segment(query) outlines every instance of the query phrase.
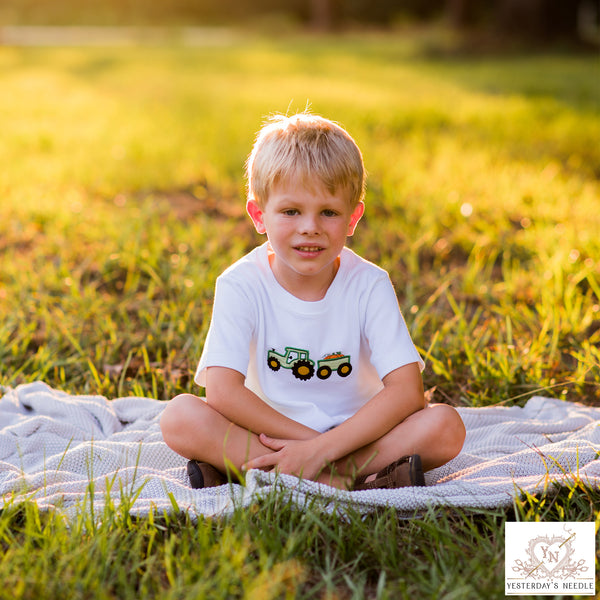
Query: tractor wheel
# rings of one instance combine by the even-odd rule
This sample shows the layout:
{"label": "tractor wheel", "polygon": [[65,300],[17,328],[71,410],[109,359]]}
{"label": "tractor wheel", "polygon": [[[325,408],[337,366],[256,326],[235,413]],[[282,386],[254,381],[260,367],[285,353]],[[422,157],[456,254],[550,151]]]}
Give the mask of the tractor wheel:
{"label": "tractor wheel", "polygon": [[314,366],[307,360],[302,359],[295,362],[294,366],[292,367],[292,371],[294,375],[297,379],[304,380],[308,380],[313,376],[314,372]]}
{"label": "tractor wheel", "polygon": [[346,362],[347,363],[344,363],[338,367],[337,372],[340,377],[346,377],[351,373],[352,369],[352,367],[350,363]]}
{"label": "tractor wheel", "polygon": [[279,370],[281,366],[280,362],[277,358],[271,357],[267,359],[267,361],[269,368],[273,371],[277,371]]}
{"label": "tractor wheel", "polygon": [[330,367],[325,365],[322,366],[317,369],[317,377],[322,380],[326,379],[330,376],[332,371]]}

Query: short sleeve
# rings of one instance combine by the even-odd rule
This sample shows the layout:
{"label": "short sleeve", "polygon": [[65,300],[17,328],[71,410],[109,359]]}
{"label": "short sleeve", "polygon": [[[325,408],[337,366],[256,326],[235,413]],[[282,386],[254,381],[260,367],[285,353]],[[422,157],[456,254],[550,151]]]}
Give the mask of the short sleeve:
{"label": "short sleeve", "polygon": [[199,385],[205,387],[206,381],[206,368],[213,366],[226,367],[237,371],[246,376],[249,362],[250,350],[250,343],[253,335],[255,324],[255,315],[254,304],[245,292],[240,284],[225,278],[217,278],[211,322],[194,380]]}
{"label": "short sleeve", "polygon": [[387,275],[378,278],[369,293],[365,309],[364,333],[371,353],[370,359],[378,374],[381,379],[395,369],[414,362],[418,363],[420,370],[424,370],[424,364],[412,340],[400,309],[392,283]]}

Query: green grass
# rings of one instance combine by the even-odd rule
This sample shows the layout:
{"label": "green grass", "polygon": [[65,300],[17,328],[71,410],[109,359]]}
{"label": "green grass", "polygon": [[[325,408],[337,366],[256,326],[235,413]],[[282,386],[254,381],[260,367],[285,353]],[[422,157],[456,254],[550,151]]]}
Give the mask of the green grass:
{"label": "green grass", "polygon": [[504,524],[507,520],[594,521],[599,525],[600,492],[576,482],[541,498],[526,495],[513,509],[468,511],[433,508],[418,518],[401,520],[392,509],[380,509],[364,517],[351,509],[327,514],[321,510],[317,499],[308,500],[305,507],[298,507],[283,493],[274,494],[227,518],[191,521],[186,514],[166,515],[153,514],[140,520],[130,515],[126,502],[119,507],[107,507],[99,524],[84,512],[68,522],[57,512],[42,512],[32,503],[9,505],[0,516],[0,568],[3,583],[0,598],[176,598],[247,599],[296,598],[373,598],[394,600],[400,598],[503,599],[504,563]]}
{"label": "green grass", "polygon": [[[426,388],[435,388],[434,399],[460,406],[524,403],[534,392],[600,405],[600,93],[595,56],[556,53],[477,57],[432,50],[431,38],[399,34],[262,40],[250,36],[224,47],[56,48],[0,48],[0,384],[9,385],[40,379],[74,393],[93,392],[113,397],[132,394],[167,399],[182,391],[196,391],[192,378],[209,322],[214,280],[226,266],[260,241],[244,213],[242,166],[262,117],[271,112],[311,108],[344,124],[360,143],[369,173],[366,216],[351,243],[355,250],[389,270],[413,337],[427,360]],[[357,515],[326,515],[315,507],[297,512],[278,494],[224,520],[202,520],[194,526],[185,516],[158,515],[139,521],[117,507],[97,525],[82,517],[73,525],[28,505],[12,505],[0,515],[2,595],[18,598],[57,597],[199,597],[246,598],[497,598],[503,594],[503,524],[506,519],[600,520],[598,492],[577,484],[545,497],[524,497],[512,511],[433,511],[416,520],[402,521],[391,511],[379,511],[363,520]]]}

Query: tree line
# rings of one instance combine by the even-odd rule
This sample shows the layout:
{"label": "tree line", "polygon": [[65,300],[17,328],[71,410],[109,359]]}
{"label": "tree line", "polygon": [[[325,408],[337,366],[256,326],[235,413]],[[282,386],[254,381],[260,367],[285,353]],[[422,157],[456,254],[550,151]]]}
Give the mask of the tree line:
{"label": "tree line", "polygon": [[275,14],[285,16],[298,23],[318,29],[334,31],[349,25],[388,26],[403,20],[419,21],[444,20],[454,26],[494,30],[501,33],[546,39],[581,37],[582,28],[598,32],[600,8],[600,0],[152,0],[52,0],[3,0],[0,9],[0,22],[15,24],[101,24],[112,25],[129,24],[168,25],[224,23]]}
{"label": "tree line", "polygon": [[330,29],[345,21],[357,21],[368,23],[390,24],[400,15],[423,21],[444,19],[455,28],[480,28],[518,36],[524,36],[545,39],[567,38],[580,39],[584,26],[597,33],[600,25],[600,2],[596,0],[308,0],[311,22],[321,29]]}

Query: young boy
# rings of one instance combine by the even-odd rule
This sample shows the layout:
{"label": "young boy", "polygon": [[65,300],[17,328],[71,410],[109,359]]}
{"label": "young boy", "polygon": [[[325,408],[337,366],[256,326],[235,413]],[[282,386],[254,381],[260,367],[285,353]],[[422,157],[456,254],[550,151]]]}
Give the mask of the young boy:
{"label": "young boy", "polygon": [[424,364],[414,346],[398,306],[396,295],[386,272],[344,247],[347,236],[351,236],[364,211],[364,170],[362,156],[354,140],[337,123],[304,112],[291,117],[275,116],[259,133],[247,163],[248,196],[247,210],[258,233],[267,235],[267,241],[230,267],[217,279],[212,320],[194,381],[206,388],[206,400],[187,393],[173,398],[165,408],[160,424],[166,444],[189,460],[188,470],[193,488],[226,483],[225,472],[255,468],[273,470],[352,490],[424,484],[423,472],[446,463],[460,452],[466,432],[457,411],[445,404],[426,406],[421,376]]}

